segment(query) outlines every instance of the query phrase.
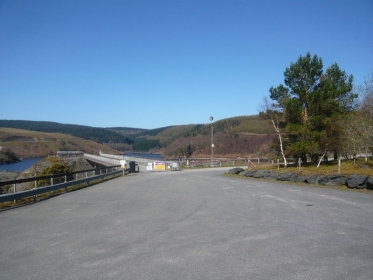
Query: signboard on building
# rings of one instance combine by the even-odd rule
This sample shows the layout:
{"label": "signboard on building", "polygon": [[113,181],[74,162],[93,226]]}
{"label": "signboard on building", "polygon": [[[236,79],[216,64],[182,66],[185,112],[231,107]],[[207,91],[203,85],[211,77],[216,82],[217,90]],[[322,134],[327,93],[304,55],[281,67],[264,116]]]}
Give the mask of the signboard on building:
{"label": "signboard on building", "polygon": [[154,170],[165,170],[166,168],[166,163],[162,161],[157,161],[155,162],[154,163]]}

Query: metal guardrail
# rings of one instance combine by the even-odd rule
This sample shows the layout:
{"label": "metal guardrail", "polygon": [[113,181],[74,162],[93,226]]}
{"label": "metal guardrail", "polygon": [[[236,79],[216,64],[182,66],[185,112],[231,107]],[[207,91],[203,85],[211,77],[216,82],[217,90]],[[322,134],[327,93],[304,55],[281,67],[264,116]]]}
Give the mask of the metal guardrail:
{"label": "metal guardrail", "polygon": [[[119,166],[113,166],[105,168],[92,169],[69,173],[52,175],[29,178],[9,181],[0,182],[0,187],[2,186],[13,185],[21,183],[30,182],[35,182],[35,186],[37,185],[37,181],[42,180],[65,176],[65,182],[48,186],[42,187],[35,187],[29,190],[18,192],[4,194],[0,195],[0,202],[14,201],[21,199],[25,197],[33,197],[36,201],[36,196],[43,193],[50,192],[57,190],[64,189],[67,193],[67,188],[71,186],[80,184],[96,180],[115,175],[120,173],[129,172],[131,169],[121,169],[119,164]],[[70,181],[66,181],[67,178],[75,175],[80,173],[86,173],[86,178],[75,180]],[[88,172],[92,172],[92,171],[101,173],[99,174],[88,177]],[[108,169],[112,169],[112,171],[108,172]],[[101,171],[105,170],[105,172]]]}
{"label": "metal guardrail", "polygon": [[246,166],[249,164],[248,163],[247,159],[234,159],[236,160],[228,159],[223,159],[225,160],[219,159],[213,159],[212,163],[210,159],[202,159],[192,158],[194,159],[189,159],[189,161],[185,161],[180,162],[180,166],[183,167],[189,168],[202,167],[229,167],[242,166]]}

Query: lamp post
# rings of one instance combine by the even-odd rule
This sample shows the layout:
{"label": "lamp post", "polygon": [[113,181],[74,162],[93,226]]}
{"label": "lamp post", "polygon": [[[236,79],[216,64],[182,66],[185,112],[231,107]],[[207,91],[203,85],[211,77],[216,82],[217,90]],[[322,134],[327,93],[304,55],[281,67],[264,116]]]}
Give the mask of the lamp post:
{"label": "lamp post", "polygon": [[213,167],[213,151],[214,147],[213,138],[213,116],[210,116],[209,121],[210,119],[211,125],[211,167]]}

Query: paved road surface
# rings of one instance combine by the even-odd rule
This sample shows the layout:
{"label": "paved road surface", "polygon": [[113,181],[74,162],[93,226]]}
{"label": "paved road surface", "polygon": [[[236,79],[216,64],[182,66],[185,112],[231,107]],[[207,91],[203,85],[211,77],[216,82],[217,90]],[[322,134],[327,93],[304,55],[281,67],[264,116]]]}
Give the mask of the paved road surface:
{"label": "paved road surface", "polygon": [[224,169],[211,169],[174,172],[153,172],[134,174],[41,202],[11,210],[0,212],[0,279],[204,279],[373,279],[373,195],[304,186],[279,184],[252,179],[235,178],[222,175]]}

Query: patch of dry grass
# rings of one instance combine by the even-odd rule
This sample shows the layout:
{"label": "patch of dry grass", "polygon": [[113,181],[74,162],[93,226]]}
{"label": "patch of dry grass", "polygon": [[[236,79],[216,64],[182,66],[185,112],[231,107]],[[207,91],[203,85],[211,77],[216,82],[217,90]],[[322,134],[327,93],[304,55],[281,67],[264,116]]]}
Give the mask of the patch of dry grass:
{"label": "patch of dry grass", "polygon": [[[326,163],[321,164],[319,168],[315,165],[310,164],[306,165],[302,165],[300,169],[296,166],[289,166],[285,168],[282,165],[279,169],[280,173],[291,172],[296,172],[305,175],[339,175],[339,169],[337,160],[332,162]],[[373,159],[366,161],[363,159],[358,159],[354,162],[353,160],[347,160],[341,161],[340,174],[343,175],[366,175],[373,176]],[[255,169],[266,169],[274,172],[278,172],[278,168],[277,164],[255,165],[255,164],[250,166],[250,168]]]}

